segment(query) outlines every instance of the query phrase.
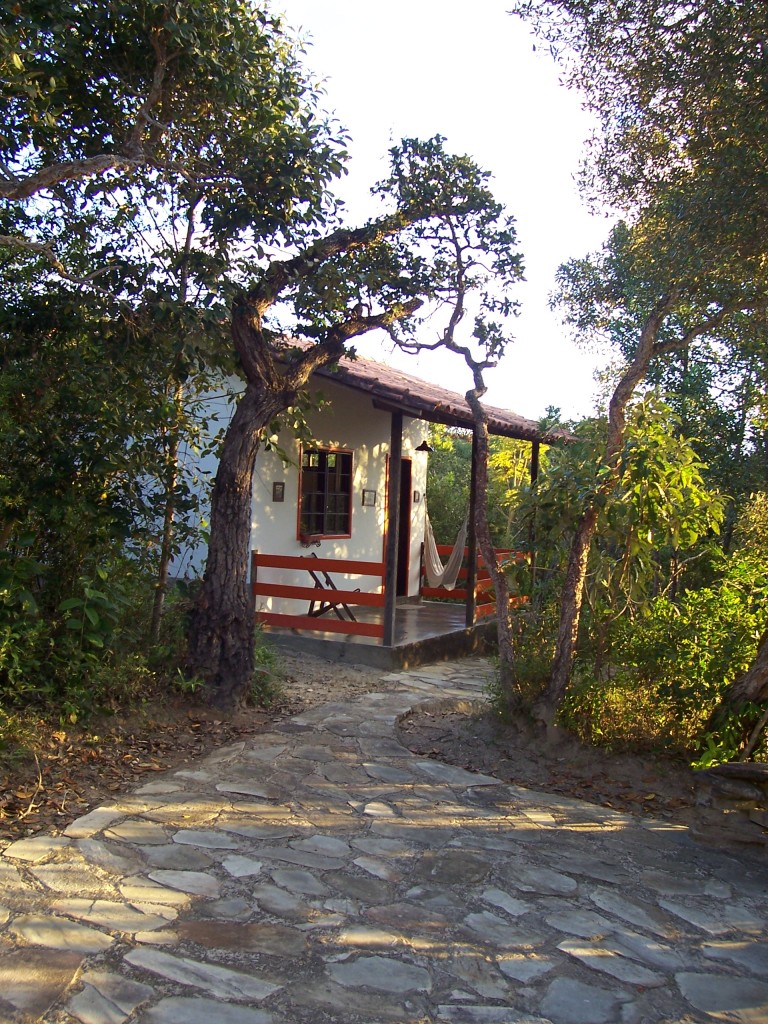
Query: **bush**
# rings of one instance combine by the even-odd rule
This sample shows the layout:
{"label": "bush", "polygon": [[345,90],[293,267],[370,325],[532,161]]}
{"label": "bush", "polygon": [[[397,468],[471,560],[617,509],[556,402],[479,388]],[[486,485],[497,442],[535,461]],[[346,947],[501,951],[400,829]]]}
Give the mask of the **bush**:
{"label": "bush", "polygon": [[32,594],[34,571],[29,559],[8,556],[0,562],[0,698],[6,708],[38,707],[48,713],[52,710],[63,720],[74,722],[95,712],[136,705],[167,689],[185,657],[189,598],[181,591],[169,594],[159,645],[150,645],[147,638],[154,580],[129,559],[114,560],[109,566],[95,566],[89,575],[81,575],[70,592],[53,610],[41,610]]}
{"label": "bush", "polygon": [[675,602],[664,596],[652,601],[647,613],[634,619],[625,618],[615,621],[608,638],[610,658],[603,678],[596,679],[591,664],[582,662],[575,686],[563,707],[563,722],[585,740],[614,747],[618,745],[662,747],[692,756],[707,747],[706,726],[726,687],[752,663],[764,623],[765,600],[768,595],[768,568],[757,557],[743,556],[723,565],[720,581],[709,587],[684,592]]}

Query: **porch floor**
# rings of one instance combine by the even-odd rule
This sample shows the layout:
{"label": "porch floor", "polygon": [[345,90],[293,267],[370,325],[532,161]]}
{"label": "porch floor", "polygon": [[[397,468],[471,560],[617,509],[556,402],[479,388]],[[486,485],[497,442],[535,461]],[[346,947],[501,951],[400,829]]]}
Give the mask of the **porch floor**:
{"label": "porch floor", "polygon": [[[463,603],[429,602],[397,604],[395,618],[395,639],[393,647],[385,647],[375,638],[315,630],[304,632],[265,626],[265,633],[276,645],[318,656],[330,661],[345,661],[388,669],[403,668],[464,656],[484,650],[488,639],[493,635],[495,622],[486,620],[470,628],[465,627],[465,608]],[[358,622],[383,623],[383,609],[356,605],[354,612]]]}

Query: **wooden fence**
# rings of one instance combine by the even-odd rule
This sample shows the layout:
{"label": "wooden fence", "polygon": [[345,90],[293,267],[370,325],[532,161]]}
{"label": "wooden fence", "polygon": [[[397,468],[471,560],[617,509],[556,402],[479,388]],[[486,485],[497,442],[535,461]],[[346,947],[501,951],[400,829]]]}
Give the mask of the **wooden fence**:
{"label": "wooden fence", "polygon": [[[324,558],[313,556],[270,555],[253,551],[251,566],[251,586],[254,597],[271,597],[307,601],[308,606],[306,614],[290,614],[274,612],[257,612],[257,621],[269,625],[304,631],[336,632],[384,639],[384,622],[358,622],[353,609],[360,606],[383,608],[385,599],[383,591],[384,563],[340,558]],[[259,578],[259,569],[280,569],[309,574],[307,585],[266,582]],[[340,589],[335,579],[339,574],[372,577],[380,580],[375,591]],[[342,580],[341,587],[349,581]]]}

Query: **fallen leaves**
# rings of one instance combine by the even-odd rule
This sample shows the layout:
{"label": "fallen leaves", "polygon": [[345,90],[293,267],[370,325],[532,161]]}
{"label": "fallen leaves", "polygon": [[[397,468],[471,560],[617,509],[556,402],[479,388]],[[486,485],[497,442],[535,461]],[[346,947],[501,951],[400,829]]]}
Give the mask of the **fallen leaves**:
{"label": "fallen leaves", "polygon": [[163,722],[146,715],[111,719],[95,733],[76,728],[62,730],[58,724],[38,723],[36,740],[37,749],[23,761],[17,758],[5,765],[0,764],[0,840],[14,840],[43,830],[59,832],[71,821],[116,792],[132,790],[144,776],[162,772],[205,755],[218,747],[263,730],[282,714],[279,710],[270,715],[258,710],[241,713],[231,722],[216,716],[181,708],[162,708]]}

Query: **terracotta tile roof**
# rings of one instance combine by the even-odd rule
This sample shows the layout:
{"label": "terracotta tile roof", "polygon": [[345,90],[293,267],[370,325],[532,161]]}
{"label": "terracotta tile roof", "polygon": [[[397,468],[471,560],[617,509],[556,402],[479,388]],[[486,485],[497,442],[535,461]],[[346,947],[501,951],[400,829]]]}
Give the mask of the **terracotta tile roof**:
{"label": "terracotta tile roof", "polygon": [[[464,396],[373,360],[358,357],[354,359],[344,357],[336,368],[323,368],[315,374],[370,395],[376,407],[401,412],[405,415],[451,426],[472,429],[473,423],[471,411]],[[562,430],[542,431],[538,423],[505,409],[485,405],[491,434],[520,439],[550,442],[569,438],[568,432]]]}

